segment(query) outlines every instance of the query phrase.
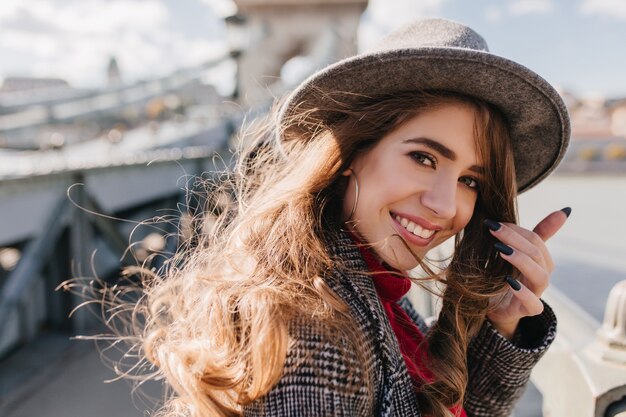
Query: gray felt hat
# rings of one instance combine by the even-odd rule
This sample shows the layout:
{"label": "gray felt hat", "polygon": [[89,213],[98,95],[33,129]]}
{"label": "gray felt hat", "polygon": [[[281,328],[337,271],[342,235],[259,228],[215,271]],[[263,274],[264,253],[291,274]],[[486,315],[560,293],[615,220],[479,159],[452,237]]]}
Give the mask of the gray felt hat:
{"label": "gray felt hat", "polygon": [[418,20],[406,25],[391,33],[374,49],[340,61],[312,75],[298,86],[289,96],[281,108],[280,119],[304,107],[312,108],[322,104],[323,97],[318,92],[343,92],[369,95],[414,90],[446,90],[478,97],[500,108],[509,123],[516,169],[518,191],[522,192],[531,188],[549,175],[563,158],[570,137],[570,124],[566,106],[557,91],[545,80],[529,69],[513,61],[490,53],[484,39],[469,27],[448,20],[431,18]]}

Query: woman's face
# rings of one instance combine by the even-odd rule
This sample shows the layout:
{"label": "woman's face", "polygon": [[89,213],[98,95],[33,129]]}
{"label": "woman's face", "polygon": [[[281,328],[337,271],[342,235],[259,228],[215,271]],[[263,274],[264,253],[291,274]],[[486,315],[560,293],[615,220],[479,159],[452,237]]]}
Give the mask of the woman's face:
{"label": "woman's face", "polygon": [[478,193],[482,169],[477,158],[474,135],[474,111],[468,106],[460,103],[443,105],[435,109],[421,113],[386,135],[374,146],[356,157],[344,175],[350,175],[343,205],[344,218],[348,218],[353,209],[356,196],[354,180],[358,180],[359,195],[357,205],[348,224],[361,240],[372,245],[374,252],[382,261],[399,270],[407,270],[418,266],[418,261],[406,248],[401,239],[422,259],[428,251],[456,234],[466,226],[472,216]]}

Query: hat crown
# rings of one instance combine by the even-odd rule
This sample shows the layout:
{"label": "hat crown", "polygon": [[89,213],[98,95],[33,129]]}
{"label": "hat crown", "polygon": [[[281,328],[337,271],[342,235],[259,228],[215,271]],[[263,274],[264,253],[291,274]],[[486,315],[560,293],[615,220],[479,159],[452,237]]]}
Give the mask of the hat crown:
{"label": "hat crown", "polygon": [[457,48],[488,52],[488,46],[484,38],[469,27],[453,21],[437,18],[428,18],[414,21],[401,27],[384,38],[371,52],[378,52],[401,49],[424,48],[432,47],[447,48]]}

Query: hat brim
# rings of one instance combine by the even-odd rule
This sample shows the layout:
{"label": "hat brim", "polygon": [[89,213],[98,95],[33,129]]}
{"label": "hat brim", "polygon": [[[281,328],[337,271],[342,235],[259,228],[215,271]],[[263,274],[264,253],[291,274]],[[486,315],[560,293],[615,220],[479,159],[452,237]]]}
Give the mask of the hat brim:
{"label": "hat brim", "polygon": [[281,120],[297,108],[322,106],[320,92],[342,92],[367,95],[415,90],[447,90],[477,97],[498,107],[503,113],[509,124],[515,163],[518,192],[526,191],[540,182],[553,171],[564,156],[570,138],[570,124],[567,109],[560,95],[547,81],[529,69],[508,59],[486,52],[457,48],[426,47],[417,49],[402,49],[358,55],[338,62],[310,76],[291,93],[283,105],[279,116]]}

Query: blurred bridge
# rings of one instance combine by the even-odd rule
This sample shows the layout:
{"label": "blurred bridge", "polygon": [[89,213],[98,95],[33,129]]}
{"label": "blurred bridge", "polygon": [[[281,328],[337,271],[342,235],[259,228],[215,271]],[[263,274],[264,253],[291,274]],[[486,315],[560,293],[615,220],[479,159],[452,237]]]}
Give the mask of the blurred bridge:
{"label": "blurred bridge", "polygon": [[0,100],[0,130],[4,135],[4,146],[18,148],[38,146],[28,139],[38,127],[47,125],[81,123],[87,120],[93,120],[118,115],[127,109],[143,107],[153,99],[163,97],[169,93],[178,92],[184,89],[197,88],[200,79],[208,72],[225,60],[227,56],[222,56],[196,67],[181,70],[161,78],[138,82],[131,85],[119,85],[100,90],[68,90],[48,92],[43,91],[36,95],[23,96],[17,93],[4,94]]}

